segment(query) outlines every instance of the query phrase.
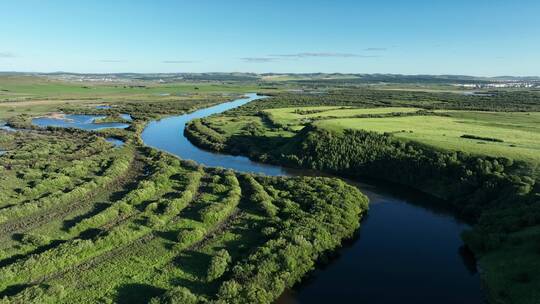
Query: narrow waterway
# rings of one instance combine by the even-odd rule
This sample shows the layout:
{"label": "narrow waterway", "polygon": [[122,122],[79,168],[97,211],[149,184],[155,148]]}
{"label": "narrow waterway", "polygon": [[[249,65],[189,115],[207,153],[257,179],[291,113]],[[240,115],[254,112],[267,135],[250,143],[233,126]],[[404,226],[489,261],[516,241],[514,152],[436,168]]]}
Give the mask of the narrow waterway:
{"label": "narrow waterway", "polygon": [[[469,227],[449,215],[422,206],[429,205],[430,198],[405,188],[378,186],[355,183],[370,199],[370,212],[363,222],[356,238],[347,242],[332,261],[316,270],[302,283],[285,293],[277,302],[284,303],[412,303],[419,304],[482,303],[483,299],[478,275],[474,262],[462,245],[459,234]],[[191,120],[219,113],[242,105],[260,97],[250,94],[244,98],[182,115],[150,122],[142,134],[142,139],[147,145],[208,166],[222,167],[244,172],[288,176],[313,174],[307,171],[295,170],[254,162],[245,157],[214,153],[197,148],[183,135],[185,124]]]}

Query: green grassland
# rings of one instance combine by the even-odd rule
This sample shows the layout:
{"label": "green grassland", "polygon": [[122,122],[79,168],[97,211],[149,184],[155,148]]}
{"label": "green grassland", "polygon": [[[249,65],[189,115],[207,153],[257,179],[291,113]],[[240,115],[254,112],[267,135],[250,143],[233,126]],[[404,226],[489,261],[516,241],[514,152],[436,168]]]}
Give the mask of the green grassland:
{"label": "green grassland", "polygon": [[227,96],[237,96],[242,93],[255,91],[259,89],[259,85],[252,83],[196,82],[185,82],[163,83],[152,81],[120,82],[114,83],[102,82],[89,82],[63,81],[43,76],[10,76],[0,75],[0,120],[23,114],[40,115],[61,110],[66,107],[76,107],[85,106],[92,107],[96,105],[113,103],[117,104],[128,103],[178,103],[207,97],[212,98]]}
{"label": "green grassland", "polygon": [[[318,107],[297,107],[270,109],[264,111],[274,124],[287,127],[285,131],[269,127],[263,130],[270,137],[280,136],[291,137],[296,133],[287,131],[300,131],[308,122],[320,127],[337,132],[341,132],[346,129],[352,129],[372,131],[382,133],[391,133],[396,137],[432,146],[438,149],[467,152],[468,153],[510,158],[529,162],[534,165],[540,161],[540,113],[506,112],[452,111],[439,110],[430,115],[414,115],[418,108],[389,107],[373,108],[361,108],[326,106]],[[264,121],[258,116],[230,117],[220,115],[207,122],[228,137],[238,134],[249,124],[264,126]],[[498,142],[464,138],[463,134],[503,140]],[[402,113],[408,114],[404,116],[384,117],[393,114],[399,115]],[[378,115],[382,117],[368,117]]]}
{"label": "green grassland", "polygon": [[365,108],[343,107],[322,106],[318,107],[308,107],[286,108],[282,108],[266,110],[277,123],[294,126],[307,121],[340,117],[352,117],[356,115],[374,115],[381,114],[414,112],[419,109],[413,108],[405,108],[401,107],[389,108]]}
{"label": "green grassland", "polygon": [[[419,142],[439,148],[498,157],[504,157],[536,163],[540,162],[540,131],[538,127],[540,120],[540,113],[527,114],[521,113],[500,113],[496,114],[468,112],[464,113],[455,112],[449,113],[450,117],[442,116],[418,116],[383,118],[366,118],[360,119],[350,118],[325,120],[317,122],[318,126],[332,130],[357,129],[386,133],[393,133],[396,137]],[[493,142],[464,138],[460,137],[465,134],[469,134],[483,137],[499,139],[504,142]],[[515,123],[509,124],[499,123],[501,119],[508,121],[519,117],[521,120],[517,128]]]}
{"label": "green grassland", "polygon": [[[204,167],[143,146],[139,135],[148,120],[181,114],[238,97],[245,92],[256,91],[273,95],[219,115],[191,122],[186,131],[192,142],[209,149],[247,155],[258,160],[325,171],[354,178],[364,173],[380,179],[412,186],[443,199],[455,213],[471,218],[476,227],[464,235],[464,240],[477,254],[490,301],[504,303],[535,303],[540,282],[538,261],[540,214],[537,168],[540,143],[540,95],[537,91],[509,90],[496,92],[489,96],[466,96],[444,84],[424,85],[404,84],[366,88],[360,77],[279,75],[256,81],[195,80],[165,83],[139,80],[119,83],[62,81],[52,77],[0,76],[0,119],[25,131],[0,133],[0,178],[0,303],[179,303],[270,303],[305,276],[320,258],[339,247],[342,241],[353,234],[367,208],[367,199],[356,189],[335,178],[290,178],[257,176]],[[119,114],[128,113],[134,118],[129,129],[88,132],[58,128],[39,129],[32,126],[30,118],[53,112],[106,115],[105,121],[117,120]],[[104,139],[112,136],[126,142],[117,148]],[[100,109],[95,106],[106,105],[111,108]]]}
{"label": "green grassland", "polygon": [[[34,79],[28,83],[16,79],[1,88],[8,88],[5,102],[0,102],[1,118],[23,131],[15,132],[0,130],[0,150],[7,152],[0,156],[0,303],[271,303],[286,289],[300,281],[322,257],[340,247],[342,240],[351,237],[359,225],[359,220],[367,210],[367,199],[355,188],[335,178],[288,178],[247,175],[225,170],[204,167],[143,146],[139,134],[149,120],[175,114],[180,114],[235,98],[251,88],[208,84],[195,91],[190,84],[172,85],[171,92],[185,91],[183,96],[155,98],[149,93],[131,92],[151,89],[112,88],[101,84],[95,85],[94,93],[70,83]],[[133,118],[130,128],[94,131],[54,128],[40,129],[31,125],[31,117],[55,111],[106,115],[105,121],[117,120],[118,114],[129,113]],[[122,139],[125,143],[117,148],[107,141],[107,137]],[[98,109],[95,105],[109,105],[108,109]],[[160,86],[154,92],[168,89]]]}
{"label": "green grassland", "polygon": [[367,90],[336,90],[326,94],[317,96],[287,93],[276,95],[215,116],[194,121],[188,125],[186,134],[196,144],[209,149],[247,155],[258,160],[323,171],[348,177],[373,177],[407,185],[441,198],[453,212],[468,217],[475,227],[463,235],[464,242],[476,253],[489,300],[494,303],[538,303],[540,281],[539,230],[540,224],[539,177],[538,164],[540,160],[540,111],[533,111],[540,103],[540,97],[534,92],[516,92],[513,98],[510,92],[488,97],[474,97],[410,91],[375,92]]}
{"label": "green grassland", "polygon": [[[215,301],[219,303],[269,303],[313,268],[318,257],[340,245],[342,238],[350,237],[358,226],[358,220],[367,207],[367,201],[358,190],[336,179],[318,178],[269,178],[237,174],[231,171],[203,168],[189,162],[183,162],[171,156],[127,143],[123,147],[114,149],[99,136],[82,136],[82,132],[71,133],[62,130],[9,133],[0,131],[0,147],[9,151],[0,158],[1,182],[0,236],[2,240],[0,250],[0,303],[61,303],[114,301],[144,303],[150,300],[167,302],[169,297],[190,297],[193,303],[200,301]],[[285,266],[278,262],[286,257],[300,262]]]}
{"label": "green grassland", "polygon": [[253,91],[258,89],[257,85],[249,84],[225,84],[217,82],[186,82],[170,83],[148,82],[132,82],[116,83],[98,82],[94,83],[84,82],[70,82],[57,80],[44,77],[22,76],[0,76],[0,101],[15,101],[35,99],[54,99],[61,98],[84,99],[97,99],[104,98],[116,100],[120,100],[124,98],[172,98],[168,94],[173,95],[189,93],[216,93],[230,92],[232,93]]}

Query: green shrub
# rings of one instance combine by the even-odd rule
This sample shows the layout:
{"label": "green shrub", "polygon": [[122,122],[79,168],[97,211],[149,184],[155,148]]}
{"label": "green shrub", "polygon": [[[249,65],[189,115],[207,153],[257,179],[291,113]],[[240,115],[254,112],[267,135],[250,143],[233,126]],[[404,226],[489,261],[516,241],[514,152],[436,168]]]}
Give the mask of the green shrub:
{"label": "green shrub", "polygon": [[199,302],[198,297],[192,293],[189,289],[179,286],[181,287],[175,287],[165,292],[162,296],[151,299],[150,303],[153,304],[194,304]]}
{"label": "green shrub", "polygon": [[224,274],[227,269],[230,262],[231,262],[231,258],[227,250],[223,249],[214,254],[211,259],[210,264],[208,268],[206,277],[207,281],[213,281],[220,277]]}
{"label": "green shrub", "polygon": [[177,238],[179,245],[187,246],[199,241],[205,236],[206,232],[205,228],[199,227],[195,227],[197,228],[187,228],[183,229],[178,232]]}
{"label": "green shrub", "polygon": [[44,245],[50,242],[50,238],[46,236],[36,234],[32,234],[26,233],[28,234],[23,234],[21,238],[21,243],[35,246],[39,246]]}
{"label": "green shrub", "polygon": [[250,197],[250,201],[256,203],[264,213],[268,216],[273,217],[277,215],[278,209],[272,202],[272,197],[265,191],[264,187],[259,184],[252,176],[246,176],[246,179],[251,188],[252,193]]}

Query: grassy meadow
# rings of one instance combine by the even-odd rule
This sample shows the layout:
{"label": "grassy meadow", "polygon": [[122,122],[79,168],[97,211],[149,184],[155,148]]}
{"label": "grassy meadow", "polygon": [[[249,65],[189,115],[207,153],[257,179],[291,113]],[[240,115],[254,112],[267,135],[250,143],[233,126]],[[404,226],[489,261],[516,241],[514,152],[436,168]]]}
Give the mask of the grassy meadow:
{"label": "grassy meadow", "polygon": [[540,237],[539,165],[540,159],[540,111],[536,110],[540,100],[536,91],[510,91],[475,97],[437,93],[404,91],[336,90],[323,95],[293,94],[279,94],[218,115],[192,122],[187,129],[187,135],[195,143],[205,148],[225,152],[243,154],[257,160],[322,171],[351,178],[375,178],[406,185],[440,198],[443,206],[455,213],[469,219],[474,228],[463,234],[463,241],[475,252],[489,301],[495,303],[537,303],[540,283],[539,243]]}
{"label": "grassy meadow", "polygon": [[[270,137],[280,136],[290,137],[303,128],[307,124],[312,124],[325,129],[337,132],[342,132],[347,129],[371,131],[381,133],[390,133],[399,138],[428,145],[438,149],[467,152],[472,154],[487,155],[495,157],[506,157],[517,160],[522,160],[535,165],[540,162],[540,112],[490,112],[446,110],[439,110],[429,113],[418,112],[419,108],[390,107],[364,108],[325,106],[316,107],[295,107],[270,109],[264,110],[271,122],[277,125],[286,126],[285,130],[268,127],[263,130]],[[259,116],[246,116],[241,118],[225,116],[215,117],[207,122],[229,136],[241,133],[243,128],[251,124],[265,126],[264,120]],[[481,138],[496,139],[501,141],[494,141],[461,137],[468,134]]]}
{"label": "grassy meadow", "polygon": [[[395,84],[390,86],[357,84],[360,77],[311,78],[305,75],[263,75],[259,81],[204,80],[161,82],[157,80],[133,80],[117,82],[63,81],[53,77],[4,75],[0,77],[0,120],[25,131],[0,131],[0,188],[0,303],[176,303],[272,303],[285,289],[295,285],[324,258],[354,233],[368,207],[366,198],[356,189],[337,178],[303,177],[293,178],[258,176],[214,168],[206,168],[144,146],[139,135],[150,120],[183,113],[227,101],[253,91],[272,95],[227,112],[191,122],[185,133],[195,144],[212,150],[247,155],[260,161],[317,170],[353,178],[366,176],[410,186],[440,198],[444,208],[471,220],[475,228],[463,235],[466,243],[477,255],[489,296],[496,303],[534,304],[540,284],[538,249],[540,218],[538,198],[538,164],[540,160],[540,98],[537,91],[504,90],[488,96],[468,96],[448,85]],[[133,118],[128,129],[91,131],[53,128],[41,129],[31,126],[31,118],[54,112],[106,115],[102,122],[119,120],[125,112]],[[117,148],[105,140],[112,137],[125,143]]]}
{"label": "grassy meadow", "polygon": [[[521,113],[512,113],[496,114],[469,112],[462,113],[452,112],[445,116],[418,116],[383,118],[363,118],[357,119],[353,118],[333,119],[318,121],[316,125],[333,130],[358,129],[383,133],[392,133],[397,137],[430,145],[437,148],[498,157],[504,157],[536,163],[540,162],[540,130],[538,126],[540,122],[540,113],[527,114]],[[499,139],[503,142],[487,141],[460,137],[464,135],[471,135],[488,138]],[[500,121],[510,121],[514,118],[520,118],[520,124],[513,123],[507,124]]]}
{"label": "grassy meadow", "polygon": [[236,95],[258,90],[259,86],[255,84],[214,82],[189,82],[161,83],[157,81],[136,81],[111,83],[102,81],[91,82],[85,81],[66,81],[40,76],[0,76],[0,120],[5,120],[10,117],[25,114],[35,115],[58,111],[62,108],[68,106],[92,106],[109,103],[144,102],[148,103],[157,102],[181,102],[208,96],[217,96]]}
{"label": "grassy meadow", "polygon": [[[321,178],[289,178],[246,175],[223,169],[206,168],[144,146],[139,135],[149,120],[184,113],[233,99],[257,88],[256,84],[224,84],[220,82],[164,84],[143,81],[144,87],[104,84],[67,82],[37,77],[0,77],[0,118],[21,131],[0,130],[0,221],[0,303],[271,303],[287,288],[300,281],[319,259],[340,246],[343,239],[350,238],[359,225],[359,219],[367,210],[367,198],[358,190],[337,179]],[[133,119],[129,128],[92,131],[56,128],[41,129],[31,125],[31,118],[52,112],[106,115],[100,122],[119,120],[119,114],[128,113]],[[120,139],[124,143],[118,147],[108,142],[109,138]],[[282,264],[286,258],[294,262]]]}

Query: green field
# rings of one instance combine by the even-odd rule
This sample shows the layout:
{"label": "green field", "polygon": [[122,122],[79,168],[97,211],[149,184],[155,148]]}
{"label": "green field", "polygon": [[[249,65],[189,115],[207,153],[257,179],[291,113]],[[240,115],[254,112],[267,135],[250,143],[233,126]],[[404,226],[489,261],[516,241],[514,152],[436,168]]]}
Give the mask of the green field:
{"label": "green field", "polygon": [[[320,127],[339,132],[345,129],[355,129],[394,134],[396,137],[418,142],[442,149],[499,157],[508,157],[513,159],[522,160],[536,164],[540,161],[540,113],[505,112],[451,111],[439,110],[435,112],[439,115],[427,115],[392,117],[358,118],[354,116],[405,113],[411,114],[419,110],[418,108],[389,107],[373,108],[361,108],[326,106],[317,107],[301,107],[281,108],[265,110],[274,123],[285,125],[296,131],[301,130],[306,123],[313,123]],[[250,117],[243,120],[224,117],[215,119],[212,123],[224,130],[228,134],[233,134],[242,128],[242,124],[258,121],[258,117]],[[466,134],[475,136],[499,139],[504,142],[496,142],[462,138]],[[268,129],[269,137],[274,134],[275,130]],[[219,122],[219,119],[226,119],[226,122]]]}
{"label": "green field", "polygon": [[[312,270],[320,257],[340,246],[342,240],[352,236],[367,208],[367,198],[356,189],[335,178],[291,178],[254,176],[221,169],[205,168],[143,146],[139,135],[148,120],[181,114],[238,97],[256,86],[226,85],[215,82],[200,84],[196,90],[193,83],[161,85],[145,82],[150,88],[118,88],[105,84],[84,83],[85,88],[78,84],[38,78],[7,79],[0,77],[4,101],[0,103],[0,118],[25,131],[0,131],[0,181],[0,303],[175,303],[270,303]],[[107,115],[102,122],[119,120],[118,114],[129,113],[133,118],[130,128],[89,132],[67,129],[39,129],[31,125],[31,118],[51,112],[79,113]],[[124,140],[123,146],[116,147],[104,140],[110,137]],[[171,92],[171,96],[153,96],[157,92]],[[109,105],[109,109],[98,109],[95,105]],[[283,264],[286,259],[295,262]]]}
{"label": "green field", "polygon": [[[250,92],[258,89],[258,86],[254,84],[224,84],[217,82],[184,82],[170,83],[148,82],[139,81],[137,82],[130,82],[108,83],[103,81],[94,83],[90,82],[70,82],[57,80],[44,77],[20,76],[0,76],[0,101],[14,101],[34,99],[56,99],[60,98],[67,99],[71,98],[76,99],[96,99],[105,98],[114,100],[132,97],[145,98],[165,99],[172,98],[176,95],[190,93],[218,93],[229,92],[233,93],[242,92]],[[165,94],[173,95],[172,97]]]}
{"label": "green field", "polygon": [[66,106],[93,106],[105,103],[154,102],[181,102],[192,99],[198,99],[210,96],[217,97],[240,94],[255,91],[259,88],[256,84],[246,84],[242,83],[232,84],[226,84],[219,82],[187,82],[165,83],[144,81],[111,83],[103,82],[87,82],[65,81],[44,77],[24,76],[0,76],[0,121],[21,114],[41,115],[50,112],[55,112]]}
{"label": "green field", "polygon": [[298,125],[301,122],[311,121],[321,119],[352,117],[356,115],[370,115],[396,113],[405,113],[414,112],[420,109],[415,108],[405,108],[401,107],[389,108],[362,108],[346,107],[324,106],[318,107],[309,107],[287,108],[282,108],[267,110],[265,111],[270,114],[276,121],[282,124]]}
{"label": "green field", "polygon": [[[504,113],[504,115],[493,115],[468,112],[466,116],[459,113],[451,113],[452,117],[426,116],[398,117],[394,118],[334,119],[317,122],[318,126],[334,130],[353,129],[359,129],[371,131],[393,133],[397,137],[430,145],[438,148],[499,157],[507,157],[537,163],[540,159],[540,131],[537,126],[540,121],[540,114],[527,115],[522,113]],[[505,142],[493,142],[464,138],[460,137],[465,134],[500,139]],[[521,118],[526,117],[519,126],[512,124],[496,123],[501,119],[511,119],[516,116]]]}
{"label": "green field", "polygon": [[[367,200],[359,191],[336,178],[290,178],[257,176],[201,166],[143,146],[139,134],[150,120],[181,114],[236,98],[249,90],[273,95],[218,115],[192,121],[185,132],[192,142],[204,148],[248,156],[260,161],[317,170],[354,179],[368,177],[409,186],[440,198],[440,207],[476,224],[463,238],[479,259],[489,298],[502,303],[533,304],[539,286],[538,241],[540,218],[538,171],[540,140],[540,98],[535,91],[502,91],[487,97],[467,96],[444,90],[444,85],[427,86],[418,92],[413,84],[402,84],[382,89],[331,86],[349,80],[342,78],[325,79],[284,75],[258,81],[183,81],[169,82],[134,80],[118,83],[60,81],[50,77],[0,76],[0,119],[26,131],[0,133],[0,180],[0,303],[108,303],[113,302],[150,303],[271,303],[287,288],[302,280],[320,258],[339,247],[343,239],[351,237],[367,209]],[[33,117],[55,112],[104,115],[103,121],[117,121],[123,112],[132,115],[131,128],[88,132],[66,129],[37,129],[30,124]],[[110,137],[123,140],[125,144],[116,148],[105,140]],[[325,92],[321,93],[320,84],[325,83]]]}
{"label": "green field", "polygon": [[[114,149],[99,136],[87,136],[57,130],[37,133],[9,133],[0,131],[0,147],[8,151],[0,160],[1,183],[0,210],[0,267],[2,303],[71,303],[111,301],[146,302],[155,297],[154,302],[178,293],[195,301],[226,300],[268,303],[278,297],[286,286],[291,286],[313,267],[316,256],[339,245],[343,237],[350,237],[358,225],[358,218],[367,209],[367,201],[358,190],[336,179],[316,178],[269,178],[245,175],[217,169],[205,169],[189,162],[184,162],[165,154],[135,146],[128,142],[123,147]],[[285,266],[278,263],[284,257],[297,259],[299,263]],[[325,200],[306,200],[305,197],[323,195]],[[244,267],[245,271],[231,271],[235,267]],[[234,292],[224,286],[236,286]],[[281,285],[273,285],[277,277]]]}
{"label": "green field", "polygon": [[540,112],[524,109],[535,109],[540,102],[535,92],[516,92],[513,99],[510,92],[474,99],[426,92],[353,90],[337,91],[317,96],[285,93],[255,102],[219,115],[192,122],[187,129],[187,136],[197,145],[217,151],[243,154],[257,160],[295,167],[313,169],[351,178],[375,178],[406,185],[440,198],[443,206],[454,213],[469,219],[476,226],[463,235],[464,242],[476,253],[489,300],[494,303],[537,303],[540,283],[539,270],[540,190],[538,165],[540,161]]}

